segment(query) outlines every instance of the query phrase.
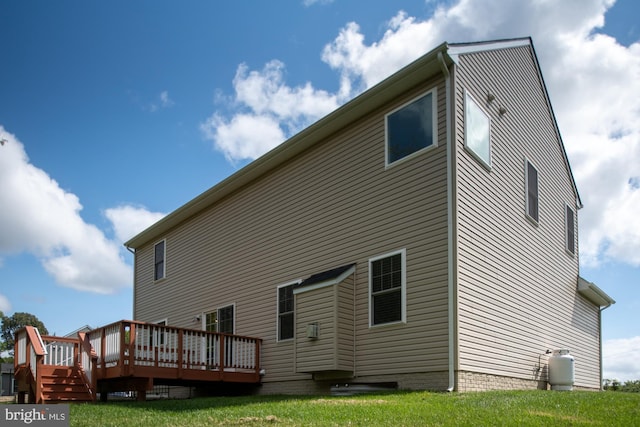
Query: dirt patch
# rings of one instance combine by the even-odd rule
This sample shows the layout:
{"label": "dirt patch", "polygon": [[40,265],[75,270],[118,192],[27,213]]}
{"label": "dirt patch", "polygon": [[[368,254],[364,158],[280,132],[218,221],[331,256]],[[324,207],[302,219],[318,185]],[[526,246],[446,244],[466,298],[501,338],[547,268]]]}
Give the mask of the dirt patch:
{"label": "dirt patch", "polygon": [[310,402],[315,404],[336,405],[362,405],[379,404],[383,404],[388,402],[382,399],[372,400],[345,399],[318,399]]}
{"label": "dirt patch", "polygon": [[259,424],[268,423],[277,423],[280,421],[276,416],[272,415],[267,415],[269,416],[261,417],[242,417],[238,419],[237,424],[254,424],[261,423]]}
{"label": "dirt patch", "polygon": [[592,421],[581,417],[564,415],[556,414],[548,412],[536,411],[528,411],[528,413],[532,415],[550,418],[554,420],[562,421],[571,423],[590,424],[596,424]]}

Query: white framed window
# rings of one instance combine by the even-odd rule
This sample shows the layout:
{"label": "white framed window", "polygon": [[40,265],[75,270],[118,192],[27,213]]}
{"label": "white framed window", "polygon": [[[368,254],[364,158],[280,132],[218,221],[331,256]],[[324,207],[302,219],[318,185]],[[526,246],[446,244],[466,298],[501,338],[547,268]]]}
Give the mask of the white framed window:
{"label": "white framed window", "polygon": [[374,257],[369,260],[369,298],[370,326],[374,326],[393,323],[406,322],[406,249],[397,251]]}
{"label": "white framed window", "polygon": [[282,285],[277,287],[277,337],[277,341],[283,341],[293,339],[295,334],[294,299],[293,288],[300,282],[298,281]]}
{"label": "white framed window", "polygon": [[[202,317],[202,326],[204,331],[227,334],[235,334],[235,304],[230,304],[204,314]],[[223,355],[219,346],[225,341],[217,339],[211,336],[202,337],[203,342],[202,349],[202,358],[206,361],[206,365],[211,368],[215,368],[232,363],[234,355],[234,350],[233,346],[225,346]]]}
{"label": "white framed window", "polygon": [[385,164],[388,166],[396,162],[409,158],[437,145],[437,89],[433,89],[401,106],[385,116],[386,143],[385,148]]}
{"label": "white framed window", "polygon": [[539,192],[538,171],[532,163],[528,159],[525,162],[526,200],[526,215],[537,224],[539,221]]}
{"label": "white framed window", "polygon": [[565,248],[571,255],[575,255],[575,212],[569,204],[565,204]]}
{"label": "white framed window", "polygon": [[490,118],[476,102],[470,94],[465,89],[464,112],[465,112],[464,119],[464,139],[465,147],[478,159],[487,167],[491,168],[491,131],[490,133],[491,123]]}
{"label": "white framed window", "polygon": [[166,277],[166,240],[163,240],[155,244],[154,249],[154,281],[160,280]]}

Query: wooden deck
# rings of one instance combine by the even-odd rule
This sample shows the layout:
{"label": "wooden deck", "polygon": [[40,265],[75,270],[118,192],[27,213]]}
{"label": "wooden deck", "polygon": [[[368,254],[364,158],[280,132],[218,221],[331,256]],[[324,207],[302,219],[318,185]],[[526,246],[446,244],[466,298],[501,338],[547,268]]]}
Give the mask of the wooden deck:
{"label": "wooden deck", "polygon": [[212,383],[247,383],[256,384],[260,382],[260,339],[235,335],[224,334],[124,320],[86,333],[80,333],[77,338],[65,338],[39,335],[37,329],[29,326],[17,332],[14,359],[20,402],[24,402],[28,394],[30,402],[40,403],[57,401],[96,400],[97,393],[103,400],[111,392],[137,391],[138,399],[144,400],[147,390],[158,384],[187,385],[202,385]]}

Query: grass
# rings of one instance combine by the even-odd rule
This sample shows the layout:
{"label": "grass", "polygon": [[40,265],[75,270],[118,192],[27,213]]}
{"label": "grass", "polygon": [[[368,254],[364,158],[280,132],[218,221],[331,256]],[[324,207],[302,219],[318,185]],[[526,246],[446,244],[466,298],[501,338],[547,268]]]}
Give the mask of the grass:
{"label": "grass", "polygon": [[448,394],[424,392],[405,392],[347,397],[311,396],[298,397],[278,396],[221,397],[141,402],[117,402],[71,405],[70,426],[234,426],[453,426],[564,426],[597,426],[602,425],[631,426],[640,424],[640,393],[596,392],[509,391],[505,392],[457,393]]}

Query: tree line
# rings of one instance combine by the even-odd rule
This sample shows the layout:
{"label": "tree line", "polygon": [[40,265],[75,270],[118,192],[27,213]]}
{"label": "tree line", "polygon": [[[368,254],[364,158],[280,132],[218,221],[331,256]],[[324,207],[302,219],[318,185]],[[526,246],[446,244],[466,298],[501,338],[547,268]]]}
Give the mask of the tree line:
{"label": "tree line", "polygon": [[13,362],[15,332],[26,326],[33,326],[37,328],[41,335],[48,335],[48,331],[43,323],[34,315],[29,313],[19,312],[14,313],[12,316],[5,316],[1,310],[0,313],[0,319],[1,323],[0,328],[0,361],[4,363],[9,363]]}
{"label": "tree line", "polygon": [[640,392],[640,380],[630,380],[623,383],[616,379],[603,379],[603,389],[607,391],[637,392],[636,393]]}

